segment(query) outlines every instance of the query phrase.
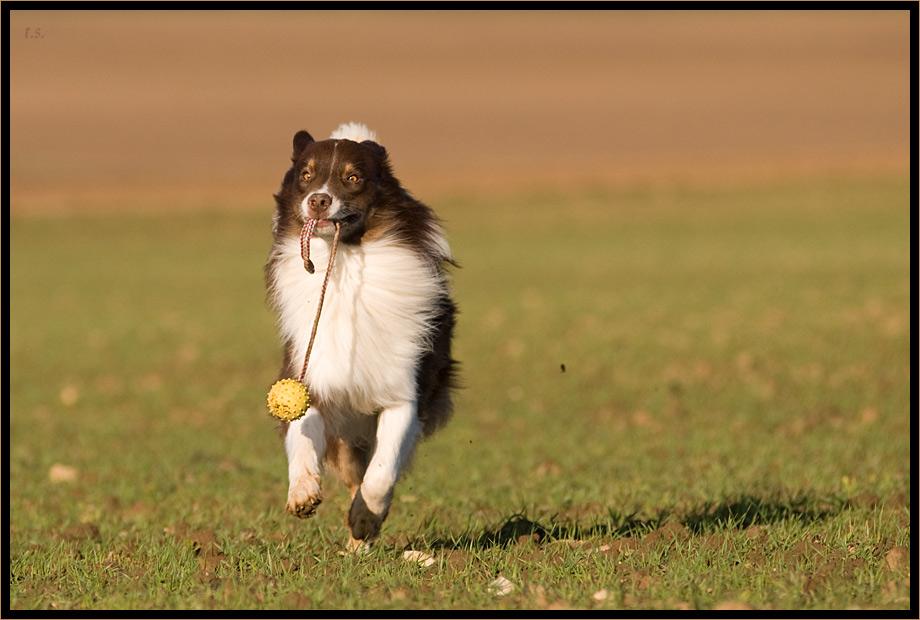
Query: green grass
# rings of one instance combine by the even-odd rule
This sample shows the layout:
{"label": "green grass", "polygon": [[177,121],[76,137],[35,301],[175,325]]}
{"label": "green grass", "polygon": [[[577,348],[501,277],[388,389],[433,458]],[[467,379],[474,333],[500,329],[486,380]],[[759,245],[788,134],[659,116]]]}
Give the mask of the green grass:
{"label": "green grass", "polygon": [[[454,286],[461,312],[456,341],[464,382],[452,424],[418,449],[414,468],[402,479],[379,546],[366,556],[343,556],[347,492],[329,479],[326,500],[312,520],[300,521],[284,513],[286,458],[263,402],[281,359],[273,319],[264,302],[261,268],[270,244],[270,213],[125,214],[11,218],[9,237],[9,596],[12,609],[540,608],[713,608],[728,603],[768,609],[910,608],[911,370],[910,184],[906,178],[823,179],[734,187],[638,187],[631,190],[508,196],[482,202],[457,198],[433,203],[446,220],[457,259]],[[435,559],[427,568],[401,558],[407,548]],[[52,481],[54,465],[72,467],[73,480]],[[500,596],[491,585],[501,575],[514,587]]]}

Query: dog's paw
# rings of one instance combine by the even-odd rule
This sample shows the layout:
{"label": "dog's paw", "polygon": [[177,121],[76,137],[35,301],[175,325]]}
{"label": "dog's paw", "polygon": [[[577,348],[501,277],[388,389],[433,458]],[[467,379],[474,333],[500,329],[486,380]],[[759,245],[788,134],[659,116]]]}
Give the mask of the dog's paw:
{"label": "dog's paw", "polygon": [[313,480],[308,480],[296,485],[292,484],[289,489],[286,510],[291,514],[299,518],[307,518],[313,515],[316,509],[322,501],[321,491],[318,483]]}
{"label": "dog's paw", "polygon": [[286,510],[292,515],[303,519],[311,517],[315,512],[322,500],[317,498],[307,498],[307,501],[298,501],[290,499],[287,501]]}
{"label": "dog's paw", "polygon": [[369,512],[361,513],[352,511],[349,516],[349,527],[351,531],[352,538],[357,541],[362,543],[369,544],[378,536],[382,521],[383,520]]}
{"label": "dog's paw", "polygon": [[351,537],[354,542],[370,545],[379,534],[382,523],[386,516],[386,511],[384,510],[383,514],[376,514],[369,509],[361,494],[359,492],[355,497],[350,509],[347,520],[348,526],[351,532]]}

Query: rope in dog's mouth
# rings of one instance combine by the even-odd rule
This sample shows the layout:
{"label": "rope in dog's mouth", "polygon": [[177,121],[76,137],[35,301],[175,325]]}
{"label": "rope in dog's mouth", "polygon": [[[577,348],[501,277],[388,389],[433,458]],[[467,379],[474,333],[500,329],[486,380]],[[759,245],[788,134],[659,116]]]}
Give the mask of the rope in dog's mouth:
{"label": "rope in dog's mouth", "polygon": [[[340,224],[335,221],[335,233],[330,252],[329,260],[321,289],[315,318],[309,342],[301,372],[298,381],[303,382],[315,338],[330,275],[333,268],[340,232]],[[315,273],[313,264],[309,257],[310,249],[309,241],[317,223],[317,219],[311,219],[305,224],[302,236],[301,254],[304,261],[305,268],[311,274]]]}
{"label": "rope in dog's mouth", "polygon": [[[329,260],[321,289],[313,325],[302,368],[298,379],[281,379],[272,386],[268,395],[268,406],[272,415],[288,422],[298,419],[305,414],[310,404],[309,392],[303,383],[317,331],[329,278],[333,268],[340,232],[340,223],[335,221],[335,233],[330,252]],[[310,240],[315,230],[318,219],[309,219],[305,224],[301,233],[301,255],[306,271],[312,275],[315,271],[314,265],[310,257]]]}
{"label": "rope in dog's mouth", "polygon": [[301,253],[306,271],[312,275],[315,271],[314,263],[310,260],[310,248],[309,243],[316,226],[317,220],[315,219],[309,219],[305,224],[302,230],[300,238],[301,248]]}

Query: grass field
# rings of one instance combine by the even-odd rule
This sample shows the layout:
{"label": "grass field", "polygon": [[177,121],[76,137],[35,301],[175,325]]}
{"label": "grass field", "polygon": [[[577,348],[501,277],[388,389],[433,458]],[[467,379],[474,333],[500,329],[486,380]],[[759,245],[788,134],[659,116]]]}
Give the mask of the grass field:
{"label": "grass field", "polygon": [[[515,195],[483,202],[457,198],[431,202],[444,217],[461,267],[453,275],[461,313],[456,342],[464,382],[452,423],[418,450],[414,468],[402,479],[378,548],[364,556],[343,556],[347,491],[335,482],[315,518],[302,522],[285,514],[286,466],[282,448],[263,401],[281,360],[272,317],[264,301],[261,269],[270,244],[270,211],[48,216],[14,214],[9,228],[9,598],[12,609],[269,609],[280,608],[737,609],[910,608],[911,426],[911,349],[910,184],[906,177],[827,178],[721,187],[649,186],[561,195]],[[434,562],[406,560],[405,551],[417,551]]]}

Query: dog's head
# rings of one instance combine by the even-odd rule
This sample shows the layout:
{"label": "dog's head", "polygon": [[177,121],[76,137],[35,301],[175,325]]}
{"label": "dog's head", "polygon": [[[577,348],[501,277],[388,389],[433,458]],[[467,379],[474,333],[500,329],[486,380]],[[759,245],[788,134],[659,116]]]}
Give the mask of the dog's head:
{"label": "dog's head", "polygon": [[295,226],[300,226],[309,219],[318,220],[315,232],[321,236],[332,235],[337,222],[341,228],[341,241],[356,242],[363,236],[388,181],[392,176],[385,148],[373,141],[356,142],[348,139],[333,139],[317,141],[306,131],[300,131],[293,138],[292,168],[285,175],[280,193],[275,196],[282,216]]}

